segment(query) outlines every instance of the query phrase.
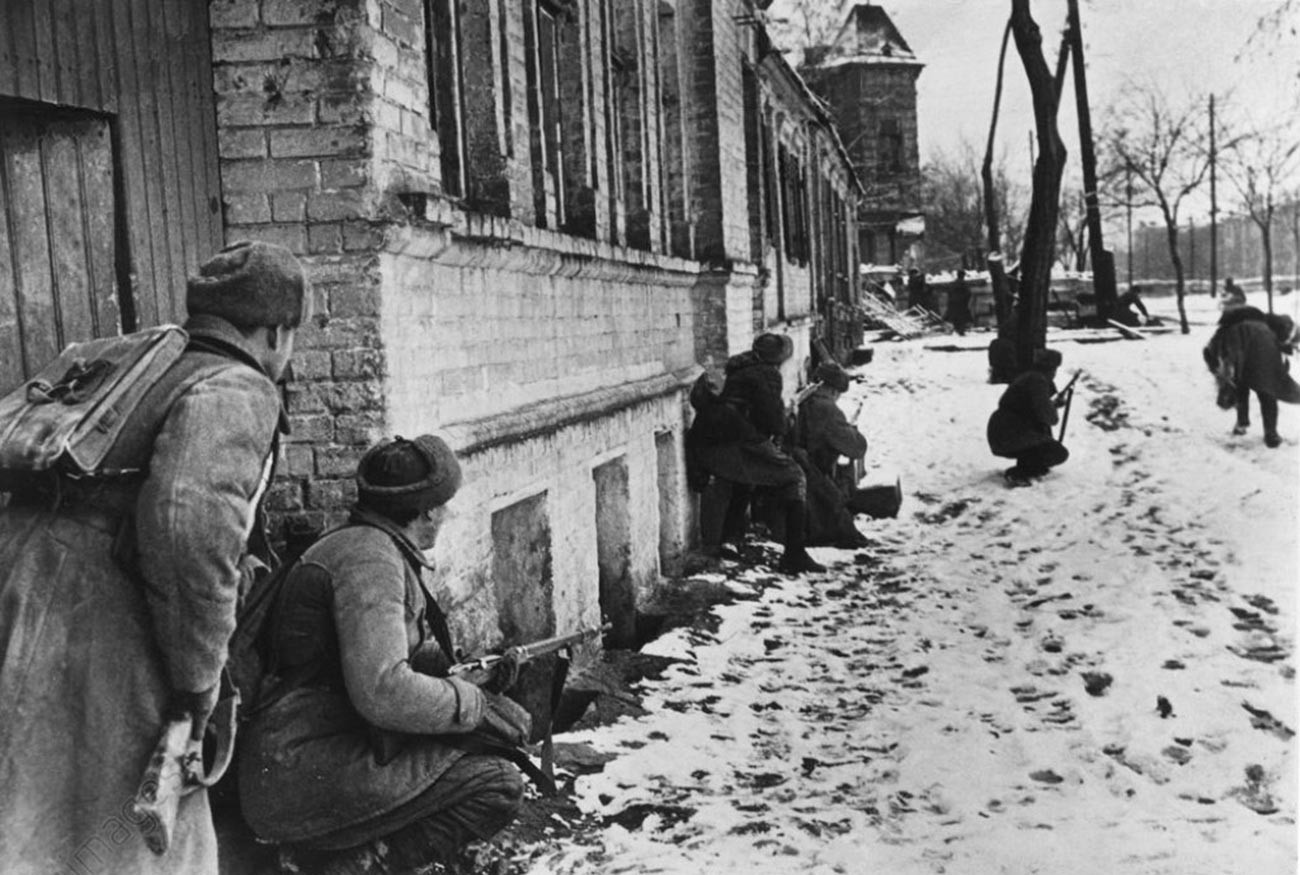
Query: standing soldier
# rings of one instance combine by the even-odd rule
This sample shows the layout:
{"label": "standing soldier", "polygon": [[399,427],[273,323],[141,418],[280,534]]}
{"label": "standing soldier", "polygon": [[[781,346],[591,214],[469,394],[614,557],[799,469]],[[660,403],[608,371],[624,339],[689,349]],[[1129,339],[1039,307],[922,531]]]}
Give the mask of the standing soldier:
{"label": "standing soldier", "polygon": [[234,623],[240,578],[259,500],[271,474],[275,439],[283,417],[278,387],[292,354],[296,330],[311,308],[302,266],[286,248],[263,243],[236,243],[206,262],[187,284],[189,345],[136,406],[101,467],[107,476],[75,480],[59,475],[33,477],[15,489],[0,516],[0,698],[7,712],[0,729],[0,870],[9,875],[60,873],[216,873],[217,843],[206,794],[201,789],[182,798],[169,848],[162,856],[149,851],[132,803],[163,726],[171,719],[190,719],[192,737],[201,737],[213,708]]}

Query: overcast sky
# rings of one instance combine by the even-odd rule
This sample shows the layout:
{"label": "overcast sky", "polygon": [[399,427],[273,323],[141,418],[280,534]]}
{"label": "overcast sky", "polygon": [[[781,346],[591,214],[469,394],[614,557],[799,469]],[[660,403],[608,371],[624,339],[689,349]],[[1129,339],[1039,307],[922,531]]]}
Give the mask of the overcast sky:
{"label": "overcast sky", "polygon": [[[1222,117],[1278,118],[1289,108],[1291,115],[1300,115],[1300,40],[1291,34],[1250,41],[1259,19],[1282,0],[1082,0],[1081,11],[1095,129],[1103,122],[1106,107],[1131,79],[1153,81],[1172,95],[1216,95]],[[923,164],[937,150],[956,150],[964,139],[974,143],[982,156],[991,111],[998,53],[1002,32],[1010,11],[1010,0],[882,0],[882,4],[925,67],[918,80],[920,147]],[[1029,168],[1029,132],[1034,128],[1028,88],[1019,58],[1010,45],[998,139],[1010,162]],[[1031,10],[1042,31],[1049,65],[1054,64],[1066,13],[1066,0],[1032,0]],[[1078,175],[1078,140],[1073,97],[1063,103],[1058,125],[1070,154],[1070,172]],[[772,8],[801,3],[831,6],[835,0],[778,0]]]}
{"label": "overcast sky", "polygon": [[[1096,129],[1104,117],[1106,107],[1133,79],[1153,81],[1172,95],[1205,96],[1215,92],[1222,117],[1266,119],[1300,111],[1300,43],[1291,33],[1250,41],[1261,16],[1278,5],[1278,0],[1083,0],[1081,7],[1090,100]],[[977,144],[981,155],[991,110],[998,49],[1010,6],[1009,0],[886,0],[882,3],[925,66],[918,82],[920,145],[923,162],[937,149],[954,150],[964,138]],[[1028,86],[1013,44],[1009,49],[999,140],[1011,161],[1029,162],[1028,133],[1034,128]],[[1054,62],[1066,11],[1066,0],[1033,0],[1032,11],[1043,32],[1049,65]],[[1059,124],[1077,174],[1078,139],[1073,100],[1063,104]]]}

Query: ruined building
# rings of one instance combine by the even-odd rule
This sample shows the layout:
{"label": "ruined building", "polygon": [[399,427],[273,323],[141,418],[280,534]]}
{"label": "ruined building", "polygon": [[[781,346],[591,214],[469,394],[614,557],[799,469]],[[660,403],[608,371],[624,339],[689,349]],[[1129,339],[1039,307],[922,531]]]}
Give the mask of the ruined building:
{"label": "ruined building", "polygon": [[799,68],[819,96],[827,102],[864,188],[858,215],[861,253],[864,263],[895,264],[916,260],[913,246],[924,231],[917,129],[917,80],[925,64],[918,60],[883,8],[866,2],[853,6],[837,35],[829,44],[815,47],[805,53],[805,63]]}
{"label": "ruined building", "polygon": [[384,434],[448,433],[467,475],[436,550],[436,590],[457,629],[489,644],[565,632],[610,618],[617,644],[634,637],[637,609],[690,541],[693,519],[682,466],[687,387],[702,367],[718,368],[762,331],[788,332],[799,350],[785,377],[792,392],[817,341],[842,351],[853,344],[859,183],[835,131],[798,76],[769,48],[753,3],[741,0],[97,0],[75,4],[9,0],[0,14],[0,391],[12,389],[68,342],[183,319],[185,276],[225,242],[251,237],[282,243],[303,256],[315,288],[317,317],[302,335],[286,400],[292,428],[269,500],[282,535],[337,522],[354,496],[353,470],[363,448]]}

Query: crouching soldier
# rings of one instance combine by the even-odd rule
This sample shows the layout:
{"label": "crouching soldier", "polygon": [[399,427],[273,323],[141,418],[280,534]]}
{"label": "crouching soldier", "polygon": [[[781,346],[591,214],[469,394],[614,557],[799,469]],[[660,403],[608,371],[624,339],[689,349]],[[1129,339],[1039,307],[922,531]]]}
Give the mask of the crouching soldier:
{"label": "crouching soldier", "polygon": [[439,862],[450,865],[468,841],[489,838],[512,820],[521,802],[524,784],[514,764],[481,743],[485,736],[510,747],[528,740],[528,713],[511,701],[448,674],[454,650],[444,617],[420,576],[451,499],[461,484],[461,472],[454,454],[442,439],[426,435],[410,441],[399,438],[372,448],[362,457],[357,476],[359,498],[346,525],[328,533],[302,555],[283,578],[266,626],[267,677],[239,753],[238,785],[244,817],[261,839],[283,845],[298,867],[314,873],[409,872]]}
{"label": "crouching soldier", "polygon": [[263,243],[238,243],[211,258],[187,284],[188,344],[122,420],[122,428],[95,475],[75,479],[47,471],[17,485],[0,517],[0,752],[0,870],[9,875],[46,875],[53,872],[217,873],[217,848],[207,793],[200,788],[180,799],[169,849],[153,854],[141,833],[145,823],[131,806],[165,723],[190,721],[194,738],[203,738],[235,621],[240,572],[259,500],[270,474],[274,440],[282,415],[278,386],[292,353],[296,328],[309,312],[309,294],[301,265],[287,249]]}
{"label": "crouching soldier", "polygon": [[1052,428],[1058,421],[1057,409],[1065,401],[1057,394],[1054,379],[1063,358],[1057,350],[1043,349],[1035,352],[1031,369],[1017,377],[1005,390],[987,424],[987,440],[993,455],[1016,459],[1016,465],[1003,473],[1009,486],[1026,486],[1069,458],[1069,451],[1052,435]]}
{"label": "crouching soldier", "polygon": [[[808,543],[850,548],[862,547],[868,542],[853,523],[853,514],[862,513],[877,518],[896,516],[901,505],[901,489],[897,486],[858,488],[852,472],[868,450],[868,440],[847,418],[837,402],[849,386],[849,374],[835,362],[824,362],[815,370],[813,380],[821,385],[801,403],[798,413],[795,457],[804,467],[808,485]],[[840,457],[849,458],[849,470],[841,472]]]}
{"label": "crouching soldier", "polygon": [[784,527],[784,551],[779,563],[779,571],[795,574],[825,570],[805,550],[806,481],[799,464],[776,444],[788,430],[779,366],[791,357],[793,345],[788,336],[766,333],[755,339],[751,350],[731,357],[726,364],[726,379],[720,395],[702,402],[685,440],[691,467],[709,479],[701,497],[701,551],[707,559],[718,556],[728,515],[736,488],[759,487],[776,501],[782,512]]}

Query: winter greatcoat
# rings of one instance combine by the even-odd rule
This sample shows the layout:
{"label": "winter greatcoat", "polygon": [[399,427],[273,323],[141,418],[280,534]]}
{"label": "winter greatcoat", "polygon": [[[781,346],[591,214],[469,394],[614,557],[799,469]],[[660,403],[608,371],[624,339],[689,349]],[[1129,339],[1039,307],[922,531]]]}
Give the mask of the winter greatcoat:
{"label": "winter greatcoat", "polygon": [[1055,441],[1051,430],[1059,419],[1053,400],[1056,390],[1050,376],[1040,371],[1030,370],[1017,377],[1005,390],[987,424],[987,440],[993,455],[1015,459],[1026,451]]}
{"label": "winter greatcoat", "polygon": [[752,350],[730,357],[727,363],[724,387],[718,396],[701,404],[687,434],[686,445],[690,464],[705,472],[734,483],[782,488],[789,491],[789,497],[802,499],[804,491],[803,473],[795,461],[775,445],[774,440],[786,434],[787,422],[782,395],[782,377],[777,367],[760,359]]}
{"label": "winter greatcoat", "polygon": [[1229,379],[1238,390],[1252,390],[1287,403],[1300,403],[1300,387],[1289,374],[1283,359],[1279,337],[1294,333],[1294,326],[1288,317],[1267,316],[1254,307],[1240,307],[1224,312],[1218,328],[1203,352],[1207,367],[1223,379]]}
{"label": "winter greatcoat", "polygon": [[[262,839],[330,849],[350,847],[383,836],[426,815],[417,801],[464,753],[437,736],[468,733],[482,723],[485,694],[471,683],[423,674],[416,666],[441,653],[430,623],[443,623],[420,578],[424,555],[381,518],[358,511],[352,525],[331,532],[306,551],[286,579],[271,621],[275,680],[240,743],[238,781],[244,817]],[[380,763],[372,727],[403,734],[392,758]]]}
{"label": "winter greatcoat", "polygon": [[5,715],[0,724],[0,870],[7,875],[48,875],[55,872],[216,873],[216,841],[205,791],[183,798],[170,851],[159,857],[148,851],[129,808],[162,728],[170,691],[204,692],[218,683],[234,621],[241,561],[269,468],[272,443],[281,414],[279,394],[236,329],[215,317],[196,317],[186,324],[193,340],[219,344],[228,354],[190,347],[148,394],[105,461],[106,468],[148,468],[145,474],[114,479],[95,489],[64,482],[58,502],[39,489],[16,493],[0,514],[0,696]]}

